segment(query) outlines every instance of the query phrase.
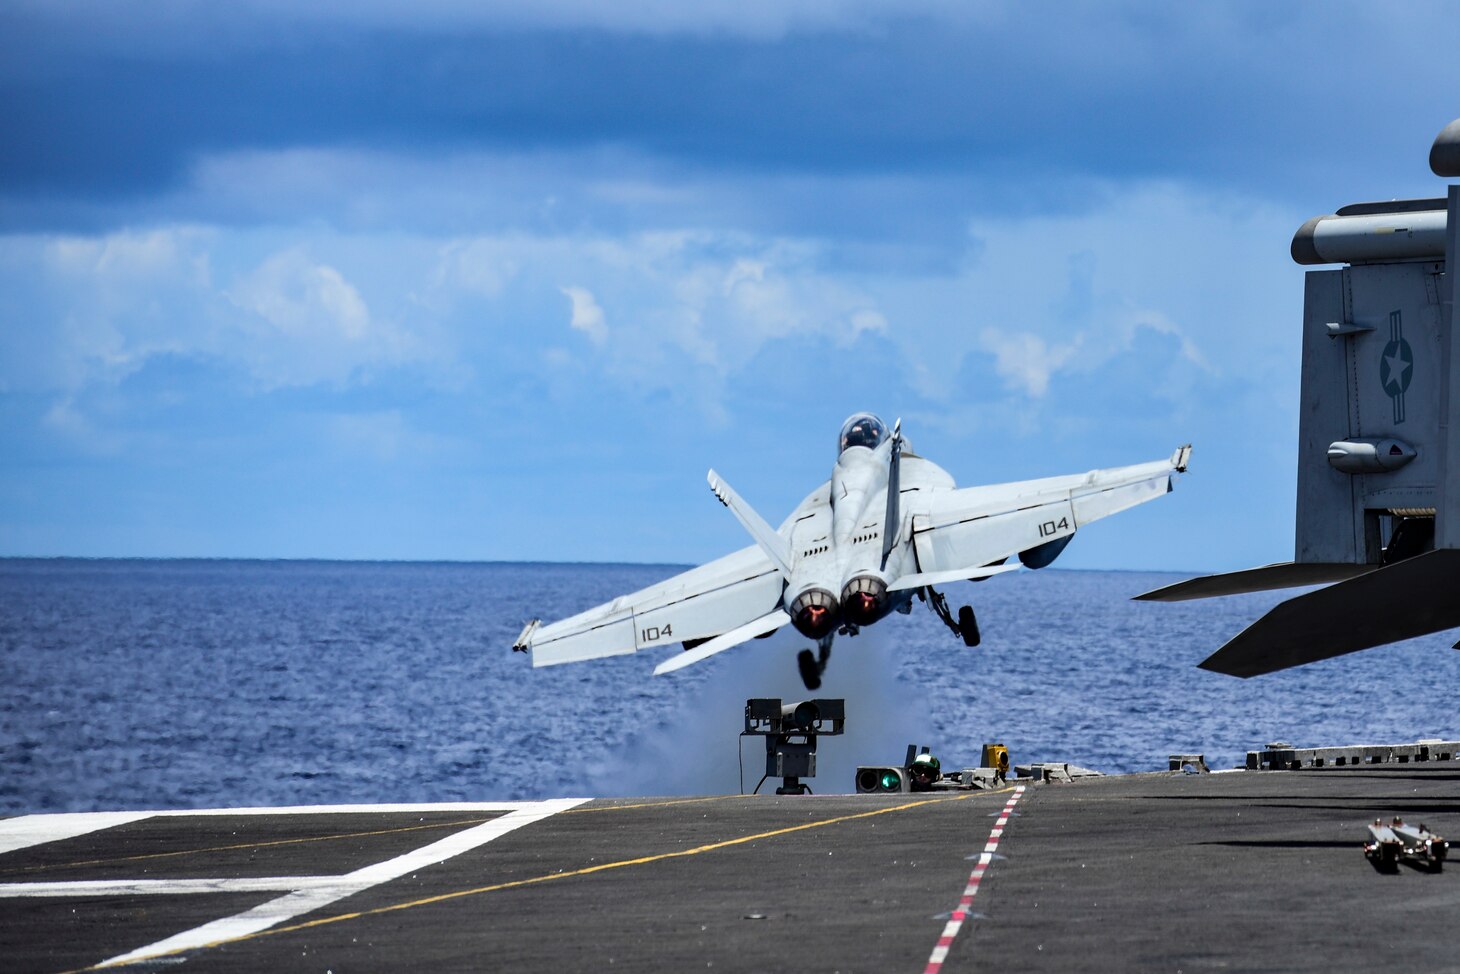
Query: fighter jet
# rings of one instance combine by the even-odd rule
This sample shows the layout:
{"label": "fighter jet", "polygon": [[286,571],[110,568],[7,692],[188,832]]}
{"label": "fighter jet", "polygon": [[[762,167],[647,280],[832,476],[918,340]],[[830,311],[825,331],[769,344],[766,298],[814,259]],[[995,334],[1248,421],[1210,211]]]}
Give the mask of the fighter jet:
{"label": "fighter jet", "polygon": [[808,689],[818,689],[836,635],[853,636],[894,612],[910,613],[914,597],[924,602],[969,647],[981,641],[973,608],[964,605],[955,617],[935,587],[962,580],[980,580],[1024,566],[1035,570],[1051,564],[1081,526],[1170,492],[1175,473],[1186,471],[1191,445],[1180,446],[1169,459],[1075,475],[959,489],[945,470],[914,452],[897,423],[890,429],[871,413],[857,413],[842,424],[831,478],[813,491],[775,530],[712,469],[707,476],[711,490],[747,530],[755,544],[677,576],[548,626],[532,619],[515,641],[512,649],[530,653],[534,668],[678,645],[683,649],[656,666],[655,675],[676,670],[788,625],[816,645],[798,653],[799,671]]}

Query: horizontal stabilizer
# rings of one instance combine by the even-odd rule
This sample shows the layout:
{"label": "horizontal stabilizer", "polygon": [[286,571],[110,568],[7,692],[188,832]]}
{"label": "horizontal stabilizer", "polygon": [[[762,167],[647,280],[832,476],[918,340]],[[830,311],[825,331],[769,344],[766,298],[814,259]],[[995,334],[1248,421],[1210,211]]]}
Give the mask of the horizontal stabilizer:
{"label": "horizontal stabilizer", "polygon": [[967,568],[936,572],[917,573],[901,576],[887,587],[889,591],[899,591],[966,580],[982,579],[1001,573],[1018,570],[1019,565],[1007,565],[1002,564],[977,568]]}
{"label": "horizontal stabilizer", "polygon": [[1460,549],[1437,549],[1281,603],[1200,664],[1202,669],[1247,678],[1460,626]]}
{"label": "horizontal stabilizer", "polygon": [[1197,577],[1134,596],[1134,600],[1172,602],[1297,587],[1326,584],[1349,579],[1376,570],[1377,565],[1320,563],[1305,564],[1288,562],[1233,572]]}
{"label": "horizontal stabilizer", "polygon": [[791,574],[789,548],[785,540],[712,469],[706,475],[710,486],[717,497],[734,515],[784,576],[789,578]]}
{"label": "horizontal stabilizer", "polygon": [[653,672],[656,676],[680,669],[755,638],[772,632],[791,621],[789,615],[779,608],[769,614],[716,637],[700,645],[670,657],[658,665]]}

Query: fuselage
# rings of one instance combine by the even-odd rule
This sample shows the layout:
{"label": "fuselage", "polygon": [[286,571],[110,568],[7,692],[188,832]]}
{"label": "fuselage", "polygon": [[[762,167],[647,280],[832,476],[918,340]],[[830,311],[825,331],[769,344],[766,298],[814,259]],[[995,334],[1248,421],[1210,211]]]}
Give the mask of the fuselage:
{"label": "fuselage", "polygon": [[[784,603],[796,629],[809,638],[824,639],[841,626],[859,627],[872,624],[912,598],[912,592],[888,593],[889,582],[912,569],[914,557],[901,523],[887,524],[887,493],[894,440],[876,417],[861,413],[848,420],[839,439],[839,452],[830,480],[808,496],[783,525],[780,534],[789,537],[792,563]],[[901,495],[935,486],[952,486],[952,479],[940,468],[909,453],[904,443],[899,486]],[[885,537],[890,530],[896,542],[883,560]],[[897,522],[906,521],[905,510]]]}

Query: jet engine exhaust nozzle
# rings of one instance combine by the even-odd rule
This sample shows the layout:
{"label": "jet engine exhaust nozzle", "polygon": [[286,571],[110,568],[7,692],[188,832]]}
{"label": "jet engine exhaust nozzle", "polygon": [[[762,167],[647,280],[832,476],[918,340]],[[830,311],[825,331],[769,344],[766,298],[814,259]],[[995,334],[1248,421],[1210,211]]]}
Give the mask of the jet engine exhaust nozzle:
{"label": "jet engine exhaust nozzle", "polygon": [[789,607],[793,625],[803,636],[818,640],[830,634],[839,623],[841,612],[835,596],[824,588],[811,588],[800,593]]}
{"label": "jet engine exhaust nozzle", "polygon": [[841,602],[846,620],[858,626],[869,625],[882,617],[885,613],[888,601],[887,583],[881,578],[871,575],[858,575],[847,582],[843,589]]}

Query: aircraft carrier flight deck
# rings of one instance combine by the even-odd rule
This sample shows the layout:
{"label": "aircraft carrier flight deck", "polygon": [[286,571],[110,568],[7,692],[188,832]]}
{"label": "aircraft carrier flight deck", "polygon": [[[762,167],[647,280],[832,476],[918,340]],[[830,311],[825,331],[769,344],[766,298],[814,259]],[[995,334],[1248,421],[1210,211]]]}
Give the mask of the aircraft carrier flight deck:
{"label": "aircraft carrier flight deck", "polygon": [[702,797],[26,816],[0,820],[0,966],[12,973],[95,969],[221,971],[685,971],[1454,971],[1460,960],[1452,933],[1460,914],[1460,874],[1402,864],[1386,871],[1364,857],[1364,831],[1374,819],[1420,821],[1440,836],[1460,832],[1460,764],[1452,760],[1312,769],[1127,775],[1033,784],[1015,779],[993,790],[872,795]]}

